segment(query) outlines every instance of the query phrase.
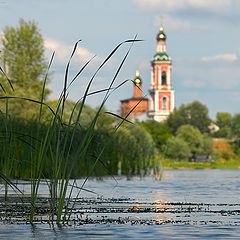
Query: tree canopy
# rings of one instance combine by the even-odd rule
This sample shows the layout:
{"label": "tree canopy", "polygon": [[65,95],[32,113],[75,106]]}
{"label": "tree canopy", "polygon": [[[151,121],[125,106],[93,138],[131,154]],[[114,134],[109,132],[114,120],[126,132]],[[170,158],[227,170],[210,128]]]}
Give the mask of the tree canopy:
{"label": "tree canopy", "polygon": [[157,148],[160,149],[167,141],[172,135],[171,130],[168,126],[166,122],[161,123],[151,120],[143,122],[140,123],[151,135],[155,143]]}
{"label": "tree canopy", "polygon": [[168,140],[166,145],[165,156],[171,159],[179,161],[186,160],[190,159],[191,153],[190,149],[187,143],[182,139],[175,137],[173,137]]}
{"label": "tree canopy", "polygon": [[209,117],[208,108],[200,102],[199,101],[195,101],[186,105],[182,105],[177,109],[174,110],[170,115],[167,121],[168,124],[175,134],[180,126],[188,124],[193,126],[199,129],[202,133],[206,132],[210,132],[208,127],[211,121]]}
{"label": "tree canopy", "polygon": [[[42,87],[46,73],[47,65],[44,56],[44,42],[35,22],[31,21],[26,21],[21,19],[19,22],[19,26],[15,27],[6,27],[3,31],[3,36],[1,40],[2,47],[1,52],[1,65],[13,85],[14,91],[13,91],[6,85],[5,87],[7,96],[22,97],[40,101],[42,94]],[[27,101],[14,100],[9,102],[8,111],[13,112],[16,116],[29,118],[26,113],[33,109],[34,104]],[[46,89],[44,97],[46,99],[50,91]],[[5,76],[1,73],[0,78],[2,84]],[[2,90],[1,95],[5,94]]]}
{"label": "tree canopy", "polygon": [[190,125],[184,125],[180,127],[177,132],[177,138],[179,138],[185,141],[188,145],[193,156],[194,157],[196,155],[201,153],[203,148],[203,137],[201,133],[198,128],[194,127]]}
{"label": "tree canopy", "polygon": [[187,160],[196,161],[197,157],[201,155],[202,155],[206,158],[208,158],[213,152],[213,146],[212,139],[206,134],[202,134],[199,129],[193,126],[189,125],[182,125],[177,131],[176,136],[172,138],[171,138],[167,141],[165,155],[170,158],[176,160]]}
{"label": "tree canopy", "polygon": [[238,113],[234,115],[231,122],[231,134],[232,136],[238,143],[240,146],[240,113]]}
{"label": "tree canopy", "polygon": [[223,137],[221,138],[229,137],[230,133],[231,133],[231,129],[232,117],[230,113],[226,112],[218,112],[216,115],[216,123],[219,128],[219,130],[213,135],[216,137]]}

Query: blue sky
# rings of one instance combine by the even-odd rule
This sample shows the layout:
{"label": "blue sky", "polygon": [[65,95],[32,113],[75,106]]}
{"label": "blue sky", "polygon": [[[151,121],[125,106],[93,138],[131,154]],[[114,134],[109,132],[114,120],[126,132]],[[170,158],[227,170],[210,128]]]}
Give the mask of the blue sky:
{"label": "blue sky", "polygon": [[[45,41],[46,53],[46,58],[49,59],[52,51],[56,50],[56,55],[52,69],[52,80],[49,86],[52,90],[51,98],[57,98],[62,86],[65,67],[74,44],[79,39],[83,40],[73,61],[70,75],[74,74],[92,55],[98,55],[70,90],[69,97],[75,100],[81,98],[87,82],[101,62],[117,44],[124,40],[133,38],[135,34],[145,41],[135,43],[117,81],[119,83],[127,79],[134,78],[136,68],[138,64],[143,81],[143,90],[147,95],[150,82],[150,62],[155,52],[156,45],[155,38],[160,25],[159,15],[164,17],[163,23],[167,37],[167,50],[173,61],[173,84],[175,89],[176,101],[176,106],[198,100],[207,105],[213,118],[217,112],[226,111],[233,114],[240,112],[238,103],[240,99],[240,0],[123,0],[119,1],[113,0],[90,0],[86,1],[80,0],[2,0],[0,4],[0,32],[2,32],[5,26],[16,26],[20,18],[36,21]],[[130,45],[124,45],[96,77],[92,90],[101,89],[107,87],[117,67]],[[108,109],[116,112],[119,108],[119,100],[132,97],[132,84],[129,82],[111,96],[107,104]],[[102,95],[89,98],[88,103],[93,106],[97,106],[100,102]]]}

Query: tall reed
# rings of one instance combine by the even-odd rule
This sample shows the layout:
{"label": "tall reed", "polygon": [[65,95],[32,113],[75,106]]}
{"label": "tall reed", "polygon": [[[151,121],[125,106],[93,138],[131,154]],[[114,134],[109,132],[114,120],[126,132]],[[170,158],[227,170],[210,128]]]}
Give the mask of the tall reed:
{"label": "tall reed", "polygon": [[[42,93],[39,101],[31,99],[19,97],[1,96],[0,100],[6,102],[5,112],[0,115],[2,126],[0,127],[1,131],[2,141],[4,142],[2,158],[0,162],[2,178],[5,182],[6,195],[8,186],[18,188],[12,184],[9,178],[29,178],[31,182],[31,208],[29,220],[33,224],[39,195],[39,188],[41,183],[45,182],[49,190],[49,223],[54,224],[66,223],[70,219],[75,202],[70,207],[70,200],[73,196],[73,192],[74,188],[78,189],[77,198],[80,194],[89,176],[93,174],[97,166],[100,164],[108,171],[117,172],[118,161],[124,162],[124,157],[115,150],[119,144],[117,131],[122,124],[127,121],[127,116],[123,118],[113,113],[105,112],[119,119],[118,126],[110,133],[109,137],[115,145],[113,149],[119,156],[116,164],[109,168],[102,158],[107,158],[104,152],[107,148],[107,143],[103,144],[98,139],[104,132],[96,129],[97,123],[104,110],[104,107],[111,94],[127,82],[127,80],[114,87],[117,78],[129,54],[133,43],[139,41],[136,38],[124,41],[114,48],[111,53],[107,56],[99,66],[90,79],[86,87],[84,94],[74,106],[67,122],[64,119],[69,90],[73,83],[76,81],[92,60],[91,59],[83,65],[74,77],[69,80],[69,70],[72,59],[75,54],[80,40],[74,46],[65,70],[63,88],[58,100],[55,109],[44,101],[44,97],[49,70],[54,59],[54,52],[49,63],[45,78],[43,82]],[[125,54],[107,88],[92,92],[89,91],[97,75],[106,64],[119,49],[124,44],[130,44],[129,48]],[[24,101],[33,103],[39,108],[37,120],[28,123],[15,119],[10,119],[7,105],[9,101]],[[101,103],[87,127],[84,130],[78,126],[83,116],[87,98],[98,93],[105,93]],[[81,187],[74,184],[70,184],[70,180],[79,177],[80,173],[86,177]],[[145,155],[141,152],[142,157],[141,162],[138,169],[147,165],[144,158],[150,159],[154,154]],[[136,131],[129,128],[126,131],[131,135],[135,135]],[[46,112],[50,113],[50,117],[46,123],[44,118]],[[98,146],[96,152],[94,146]],[[133,170],[135,174],[139,170]],[[131,163],[127,163],[122,165],[124,166]],[[82,167],[87,170],[82,171]],[[141,139],[135,140],[132,141],[140,141]],[[19,125],[19,129],[15,128]],[[27,126],[31,126],[28,130]]]}

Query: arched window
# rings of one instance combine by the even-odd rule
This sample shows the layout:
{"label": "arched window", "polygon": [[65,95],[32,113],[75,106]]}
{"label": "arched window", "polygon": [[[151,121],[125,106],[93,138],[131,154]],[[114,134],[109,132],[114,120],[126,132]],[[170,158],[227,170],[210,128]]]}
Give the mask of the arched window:
{"label": "arched window", "polygon": [[167,75],[165,71],[163,71],[162,74],[162,80],[161,78],[162,82],[161,80],[162,84],[162,85],[166,85],[167,83]]}
{"label": "arched window", "polygon": [[167,110],[167,97],[163,97],[162,100],[162,110]]}

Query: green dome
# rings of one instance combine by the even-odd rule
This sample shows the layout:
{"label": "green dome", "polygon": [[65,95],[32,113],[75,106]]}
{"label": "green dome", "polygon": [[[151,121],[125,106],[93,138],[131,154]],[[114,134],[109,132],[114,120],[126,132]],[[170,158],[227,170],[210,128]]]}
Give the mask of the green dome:
{"label": "green dome", "polygon": [[154,60],[159,61],[169,61],[170,59],[167,53],[158,53],[154,55]]}

